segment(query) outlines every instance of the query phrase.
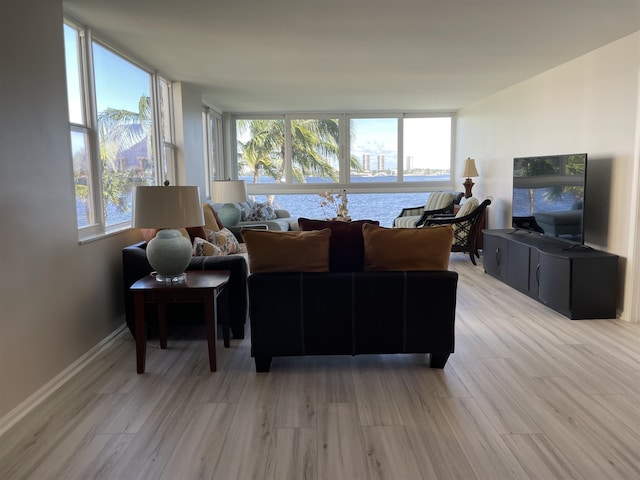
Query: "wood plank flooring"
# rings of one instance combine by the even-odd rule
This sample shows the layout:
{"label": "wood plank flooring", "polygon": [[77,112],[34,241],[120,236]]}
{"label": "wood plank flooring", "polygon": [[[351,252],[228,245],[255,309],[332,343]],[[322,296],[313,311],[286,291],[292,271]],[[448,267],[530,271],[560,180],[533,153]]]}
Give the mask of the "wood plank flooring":
{"label": "wood plank flooring", "polygon": [[164,351],[154,342],[148,343],[147,374],[136,375],[134,340],[126,330],[109,347],[59,391],[0,438],[0,479],[111,479],[328,480],[387,479],[410,480],[453,479],[475,480],[524,479],[640,479],[640,325],[611,320],[571,321],[484,274],[481,266],[474,267],[463,254],[452,254],[450,267],[460,273],[456,327],[456,349],[444,370],[428,369],[424,355],[390,355],[346,357],[275,358],[270,374],[255,374],[249,340],[233,341],[230,349],[218,345],[218,373],[209,373],[204,331],[198,328],[174,333]]}

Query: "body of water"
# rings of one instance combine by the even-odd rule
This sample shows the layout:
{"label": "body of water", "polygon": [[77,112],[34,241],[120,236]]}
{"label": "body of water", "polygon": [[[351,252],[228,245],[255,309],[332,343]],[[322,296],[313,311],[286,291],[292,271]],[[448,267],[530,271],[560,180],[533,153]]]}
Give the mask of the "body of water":
{"label": "body of water", "polygon": [[[349,216],[354,220],[367,219],[378,220],[382,226],[391,227],[394,218],[398,216],[403,208],[422,206],[426,203],[429,192],[404,193],[351,193],[347,187]],[[320,205],[322,198],[317,194],[310,193],[306,194],[276,194],[274,198],[274,208],[288,210],[292,216],[319,219],[329,218],[335,216],[335,210],[323,210]],[[108,205],[109,224],[114,224],[131,219],[131,210],[122,213],[113,205]],[[354,183],[367,182],[396,182],[396,176],[354,177],[350,180]],[[77,202],[77,210],[79,221],[78,227],[86,226],[85,208],[82,203]],[[447,176],[429,177],[413,177],[414,181],[447,180]],[[328,183],[327,187],[331,187],[330,182],[318,177],[308,178],[308,183]],[[255,195],[256,201],[266,201],[266,195]],[[239,177],[248,183],[252,183],[252,179],[245,177]],[[340,189],[332,188],[333,193],[337,193]],[[127,204],[131,207],[131,198],[129,198]]]}
{"label": "body of water", "polygon": [[[394,219],[399,215],[403,208],[423,206],[427,200],[429,192],[403,193],[352,193],[347,186],[349,216],[354,220],[370,219],[379,221],[382,226],[391,227]],[[287,210],[294,217],[321,219],[334,217],[336,213],[335,209],[322,209],[320,205],[322,198],[317,194],[276,194],[273,201],[275,208]],[[352,176],[351,183],[388,183],[397,181],[397,176]],[[339,188],[330,188],[332,183],[325,178],[317,177],[309,177],[306,183],[325,183],[334,194],[340,192]],[[447,180],[449,176],[443,175],[441,176],[427,176],[411,177],[412,181],[424,181]],[[254,195],[256,201],[266,201],[266,195]],[[252,177],[239,177],[249,184],[253,182]],[[264,183],[273,183],[272,178],[269,182],[265,179]]]}
{"label": "body of water", "polygon": [[[429,193],[362,193],[354,194],[348,193],[348,208],[350,217],[354,220],[370,219],[379,221],[380,225],[390,227],[394,218],[398,216],[403,208],[409,207],[424,206]],[[291,195],[277,194],[274,199],[274,207],[289,211],[292,216],[319,219],[329,218],[335,216],[335,210],[327,209],[323,210],[320,205],[322,198],[316,194],[295,194]],[[256,196],[256,201],[265,201],[265,196]]]}

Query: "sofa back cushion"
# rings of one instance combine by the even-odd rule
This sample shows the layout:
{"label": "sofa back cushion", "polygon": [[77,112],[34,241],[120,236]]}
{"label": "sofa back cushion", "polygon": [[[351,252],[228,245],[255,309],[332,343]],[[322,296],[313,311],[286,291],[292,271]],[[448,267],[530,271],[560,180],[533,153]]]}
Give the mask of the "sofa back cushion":
{"label": "sofa back cushion", "polygon": [[249,268],[252,273],[281,272],[329,272],[329,241],[332,230],[326,229],[315,231],[278,231],[243,229],[242,234],[246,245],[249,261]]}
{"label": "sofa back cushion", "polygon": [[453,229],[448,225],[410,229],[387,228],[364,224],[363,228],[364,248],[364,271],[420,271],[447,270],[453,238]]}
{"label": "sofa back cushion", "polygon": [[379,221],[367,220],[361,220],[349,222],[322,220],[318,220],[303,218],[298,218],[299,227],[303,231],[320,230],[326,228],[331,230],[329,257],[329,266],[331,272],[337,272],[362,271],[364,262],[364,243],[362,229],[363,224],[379,225]]}
{"label": "sofa back cushion", "polygon": [[424,208],[425,211],[436,210],[444,208],[451,204],[455,198],[455,194],[452,192],[438,191],[430,193]]}
{"label": "sofa back cushion", "polygon": [[[196,237],[202,238],[206,237],[205,230],[203,226],[198,226],[196,227],[180,228],[178,229],[186,239],[189,239],[191,243]],[[140,229],[143,238],[147,243],[156,236],[161,229],[151,228],[144,228]]]}

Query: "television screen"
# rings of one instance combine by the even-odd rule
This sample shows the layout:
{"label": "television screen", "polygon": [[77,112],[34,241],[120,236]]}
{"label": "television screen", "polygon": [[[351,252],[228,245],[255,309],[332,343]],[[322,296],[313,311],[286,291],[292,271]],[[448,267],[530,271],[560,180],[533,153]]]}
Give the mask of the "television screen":
{"label": "television screen", "polygon": [[571,242],[584,243],[583,217],[587,154],[577,154],[514,158],[513,180],[512,217],[513,228],[524,229]]}

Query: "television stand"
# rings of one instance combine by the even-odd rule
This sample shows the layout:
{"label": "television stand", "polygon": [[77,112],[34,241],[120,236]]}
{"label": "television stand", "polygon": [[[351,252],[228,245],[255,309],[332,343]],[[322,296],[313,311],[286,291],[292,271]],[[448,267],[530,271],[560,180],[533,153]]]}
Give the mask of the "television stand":
{"label": "television stand", "polygon": [[555,238],[535,235],[530,235],[526,232],[509,230],[484,230],[483,264],[485,272],[568,317],[572,319],[599,319],[616,317],[617,272],[618,256],[579,244],[571,245],[564,241]]}

